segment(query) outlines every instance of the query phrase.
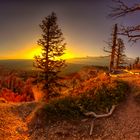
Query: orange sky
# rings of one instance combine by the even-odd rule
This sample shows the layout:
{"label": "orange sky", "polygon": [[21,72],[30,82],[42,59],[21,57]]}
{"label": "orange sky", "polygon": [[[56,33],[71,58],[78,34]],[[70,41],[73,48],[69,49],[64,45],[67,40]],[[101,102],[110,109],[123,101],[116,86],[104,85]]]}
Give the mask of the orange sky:
{"label": "orange sky", "polygon": [[[33,42],[31,42],[28,44],[23,45],[20,47],[24,49],[20,50],[22,49],[16,49],[16,50],[12,52],[11,50],[8,51],[6,57],[5,55],[1,55],[0,59],[24,59],[22,58],[27,59],[33,59],[35,55],[40,55],[41,53],[41,47],[37,45],[37,42],[36,44],[34,40]],[[78,54],[77,51],[76,47],[71,47],[68,45],[66,45],[66,50],[64,52],[66,53],[60,58],[67,59],[78,57],[83,57],[87,56],[87,55],[83,49],[78,51]],[[74,48],[76,49],[71,49]]]}
{"label": "orange sky", "polygon": [[[16,52],[12,53],[8,53],[8,55],[4,57],[0,58],[3,59],[12,59],[10,58],[15,59],[24,59],[22,58],[27,59],[33,59],[35,55],[40,55],[41,53],[41,47],[37,46],[39,45],[32,44],[28,44],[30,45],[25,46],[23,50],[17,50]],[[65,54],[61,57],[64,59],[67,59],[76,57],[80,57],[81,56],[80,54],[78,55],[79,54],[74,54],[73,52],[69,50],[65,50]]]}
{"label": "orange sky", "polygon": [[[24,58],[29,59],[34,59],[32,58],[36,55],[40,55],[41,53],[41,48],[39,46],[35,45],[30,49],[25,49],[24,52],[25,55]],[[69,48],[67,48],[64,52],[66,53],[60,58],[67,59],[78,57],[84,57],[85,55],[84,54],[82,55],[81,51],[78,55],[78,53],[74,53],[74,51]],[[19,58],[19,57],[20,56],[16,57]]]}
{"label": "orange sky", "polygon": [[[79,0],[66,0],[68,1],[48,0],[44,1],[44,0],[37,1],[33,0],[24,1],[20,0],[2,0],[0,7],[0,15],[1,19],[0,26],[0,59],[32,59],[34,55],[39,54],[40,50],[36,47],[37,41],[40,37],[42,33],[41,28],[40,30],[39,25],[44,17],[48,16],[52,11],[56,12],[58,19],[58,24],[64,35],[65,40],[67,44],[66,49],[66,54],[62,57],[66,59],[68,58],[79,57],[109,55],[103,51],[103,48],[107,46],[104,41],[108,41],[110,37],[114,23],[132,25],[136,25],[140,22],[140,18],[138,18],[138,15],[134,15],[119,19],[116,20],[108,19],[107,16],[110,9],[108,6],[113,4],[111,0],[100,0],[96,1],[92,0],[88,0],[83,1]],[[124,38],[125,42],[126,50],[126,55],[130,57],[134,57],[139,56],[140,48],[138,42],[135,46],[137,47],[129,47],[132,45],[128,43],[126,38]]]}

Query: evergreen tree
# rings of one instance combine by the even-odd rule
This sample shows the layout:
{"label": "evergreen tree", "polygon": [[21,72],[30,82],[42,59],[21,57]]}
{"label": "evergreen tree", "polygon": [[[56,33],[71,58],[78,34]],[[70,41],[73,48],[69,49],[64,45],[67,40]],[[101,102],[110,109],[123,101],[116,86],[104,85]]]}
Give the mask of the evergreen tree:
{"label": "evergreen tree", "polygon": [[38,45],[41,46],[42,50],[42,51],[41,55],[35,56],[35,59],[34,66],[40,70],[40,73],[39,80],[43,82],[44,84],[43,90],[44,88],[45,90],[45,94],[46,94],[45,98],[48,99],[52,97],[57,95],[55,88],[60,86],[58,79],[60,78],[58,75],[61,70],[65,65],[65,61],[61,59],[61,57],[64,53],[66,43],[64,43],[64,40],[62,32],[57,23],[57,17],[55,13],[53,11],[52,14],[48,16],[43,20],[41,25],[40,26],[42,30],[42,35],[41,39],[38,40]]}

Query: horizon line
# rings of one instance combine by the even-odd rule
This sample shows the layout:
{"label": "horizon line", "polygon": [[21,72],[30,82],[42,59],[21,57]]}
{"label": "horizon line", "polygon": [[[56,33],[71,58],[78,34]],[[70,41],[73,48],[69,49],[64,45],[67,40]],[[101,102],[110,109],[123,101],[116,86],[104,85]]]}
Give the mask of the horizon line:
{"label": "horizon line", "polygon": [[[98,56],[86,56],[76,57],[64,59],[62,60],[67,60],[76,59],[89,58],[103,57],[110,57],[106,55],[100,55]],[[34,60],[34,58],[16,58],[18,59],[14,58],[6,58],[8,59],[4,58],[0,58],[0,60]],[[134,59],[136,58],[130,57],[126,57],[130,59]]]}

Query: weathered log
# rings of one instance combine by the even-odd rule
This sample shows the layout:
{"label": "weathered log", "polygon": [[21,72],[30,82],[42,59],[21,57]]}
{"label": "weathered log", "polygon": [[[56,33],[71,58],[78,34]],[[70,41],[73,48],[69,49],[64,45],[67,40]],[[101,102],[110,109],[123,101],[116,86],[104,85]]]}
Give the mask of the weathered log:
{"label": "weathered log", "polygon": [[95,117],[91,124],[90,131],[89,135],[91,136],[93,132],[94,120],[98,118],[109,117],[111,114],[112,116],[112,114],[116,107],[116,105],[113,105],[109,112],[106,114],[99,114],[99,115],[94,112],[88,112],[83,114],[86,116],[88,116]]}
{"label": "weathered log", "polygon": [[111,115],[112,115],[112,114],[116,107],[116,105],[113,105],[109,112],[106,114],[99,114],[99,115],[94,112],[90,112],[84,113],[85,116],[89,116],[97,118],[107,117]]}

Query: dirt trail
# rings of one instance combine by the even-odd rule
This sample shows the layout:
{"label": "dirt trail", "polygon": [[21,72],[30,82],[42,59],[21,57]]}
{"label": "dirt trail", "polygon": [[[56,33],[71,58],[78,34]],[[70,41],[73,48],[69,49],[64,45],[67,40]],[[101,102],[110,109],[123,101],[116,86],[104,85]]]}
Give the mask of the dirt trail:
{"label": "dirt trail", "polygon": [[119,106],[111,117],[105,120],[101,120],[101,122],[104,124],[101,124],[103,132],[102,135],[102,139],[111,140],[111,139],[116,140],[140,140],[140,105],[135,101],[134,96],[134,92],[131,92],[128,96],[127,100]]}
{"label": "dirt trail", "polygon": [[124,78],[120,78],[126,81],[130,84],[131,90],[127,97],[126,101],[119,105],[114,113],[110,118],[106,118],[98,120],[98,121],[94,123],[100,127],[99,138],[105,140],[140,140],[140,105],[136,102],[135,98],[136,86],[140,89],[140,81],[138,76],[127,76]]}
{"label": "dirt trail", "polygon": [[42,128],[38,128],[34,129],[32,133],[29,134],[30,131],[27,125],[26,120],[30,113],[34,110],[37,105],[36,103],[22,103],[18,104],[4,103],[0,103],[0,140],[140,140],[140,105],[134,100],[134,96],[135,90],[134,90],[136,83],[139,87],[140,85],[137,80],[138,79],[129,77],[128,79],[126,78],[123,79],[129,81],[132,88],[131,92],[128,96],[127,100],[118,106],[115,111],[111,117],[107,118],[96,119],[94,122],[93,136],[89,136],[90,126],[92,120],[90,119],[86,121],[81,120],[77,121],[57,121],[57,122],[46,125]]}

